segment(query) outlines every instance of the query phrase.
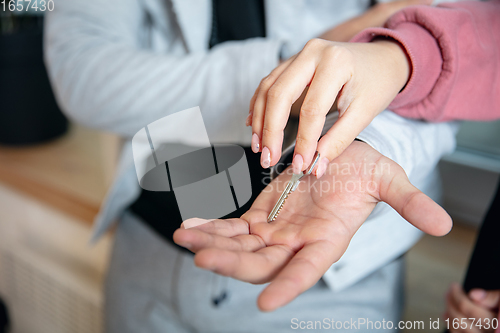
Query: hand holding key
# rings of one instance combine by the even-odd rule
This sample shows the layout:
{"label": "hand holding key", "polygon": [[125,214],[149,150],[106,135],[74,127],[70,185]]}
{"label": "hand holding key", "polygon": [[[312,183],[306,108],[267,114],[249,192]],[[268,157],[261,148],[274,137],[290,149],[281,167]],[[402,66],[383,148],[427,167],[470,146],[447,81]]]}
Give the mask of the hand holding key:
{"label": "hand holding key", "polygon": [[[270,283],[259,296],[258,305],[263,311],[272,311],[288,303],[316,283],[332,264],[342,256],[355,232],[363,223],[379,201],[386,201],[408,221],[423,231],[433,235],[444,235],[450,230],[452,222],[449,216],[442,208],[410,184],[403,169],[393,161],[383,156],[365,143],[355,141],[327,168],[325,176],[318,181],[311,177],[305,181],[301,181],[295,193],[289,197],[279,216],[271,223],[267,223],[267,216],[291,177],[290,173],[284,172],[279,176],[261,193],[248,212],[238,219],[216,220],[188,229],[180,228],[174,234],[174,241],[196,253],[194,261],[197,266],[250,283]],[[347,182],[361,183],[365,190],[348,191],[336,188],[337,184],[347,184]],[[329,183],[329,191],[322,191],[321,183],[315,185],[312,181]],[[364,173],[365,166],[374,167],[374,173]],[[371,181],[375,183],[375,187],[366,185]],[[344,167],[355,166],[345,172]]]}
{"label": "hand holding key", "polygon": [[[319,166],[325,166],[344,151],[366,126],[382,111],[388,106],[408,81],[410,70],[406,54],[396,42],[383,40],[370,43],[338,43],[314,38],[306,44],[302,51],[280,65],[261,81],[250,103],[250,112],[247,124],[252,126],[252,150],[256,152],[261,151],[261,165],[266,168],[275,165],[280,159],[282,146],[283,132],[289,118],[291,106],[301,95],[307,86],[308,90],[300,110],[299,125],[293,162],[294,169],[303,170],[311,164],[315,150],[319,151],[322,157]],[[326,115],[336,100],[340,118],[325,135],[320,139]],[[318,178],[325,172],[326,167],[318,167],[314,171]]]}

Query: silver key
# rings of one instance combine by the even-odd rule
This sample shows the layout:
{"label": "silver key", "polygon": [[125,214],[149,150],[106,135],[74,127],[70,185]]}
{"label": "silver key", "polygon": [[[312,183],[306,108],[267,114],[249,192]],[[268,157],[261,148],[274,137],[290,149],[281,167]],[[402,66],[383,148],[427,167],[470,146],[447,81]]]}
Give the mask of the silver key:
{"label": "silver key", "polygon": [[287,184],[284,190],[269,215],[267,222],[271,222],[275,220],[283,207],[286,200],[291,192],[295,191],[299,184],[301,179],[305,176],[311,174],[311,173],[319,160],[320,156],[319,152],[316,152],[313,158],[313,162],[305,172],[301,172],[298,174],[293,174],[291,179]]}

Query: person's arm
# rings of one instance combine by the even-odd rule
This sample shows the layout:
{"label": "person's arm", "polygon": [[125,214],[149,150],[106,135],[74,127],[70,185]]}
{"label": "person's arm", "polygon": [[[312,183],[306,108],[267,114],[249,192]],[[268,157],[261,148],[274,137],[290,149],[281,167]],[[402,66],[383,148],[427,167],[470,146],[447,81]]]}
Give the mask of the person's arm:
{"label": "person's arm", "polygon": [[421,5],[430,5],[433,0],[396,0],[398,1],[379,2],[362,14],[334,27],[320,35],[319,38],[332,41],[347,42],[360,32],[365,29],[376,27],[381,27],[386,23],[387,19],[400,10],[408,6]]}
{"label": "person's arm", "polygon": [[[245,41],[224,43],[207,52],[186,53],[186,48],[179,38],[162,51],[149,50],[145,45],[150,42],[148,34],[148,15],[141,0],[60,0],[47,16],[45,42],[45,59],[58,102],[69,117],[82,124],[115,132],[130,137],[140,128],[170,113],[200,105],[208,131],[227,140],[241,141],[241,137],[250,138],[244,129],[247,107],[253,91],[262,77],[278,64],[280,41],[257,38]],[[153,29],[166,29],[165,35],[178,34],[175,19],[169,16],[171,26],[157,26]],[[241,127],[224,125],[241,123]],[[160,10],[170,10],[166,6]]]}
{"label": "person's arm", "polygon": [[[320,35],[318,38],[338,42],[347,42],[363,30],[374,27],[382,27],[390,16],[403,8],[414,5],[430,5],[433,0],[397,0],[399,1],[394,1],[378,3],[362,14],[331,28]],[[296,118],[299,116],[301,107],[304,101],[308,89],[306,88],[298,99],[293,104],[290,112],[290,116]],[[251,124],[252,113],[248,115],[247,122],[247,126]],[[338,110],[335,102],[330,110],[330,112]]]}
{"label": "person's arm", "polygon": [[365,30],[354,38],[354,42],[368,42],[380,37],[388,37],[399,42],[409,57],[411,69],[411,76],[403,91],[394,99],[389,108],[402,116],[437,121],[443,121],[457,119],[488,120],[500,118],[500,0],[486,1],[462,1],[454,3],[445,3],[437,7],[428,7],[422,6],[406,8],[392,16],[386,24],[386,28],[373,28]]}
{"label": "person's arm", "polygon": [[[286,123],[291,105],[300,95],[305,87],[309,87],[301,109],[294,163],[296,170],[308,168],[315,150],[330,161],[337,157],[380,112],[389,106],[404,116],[434,120],[467,119],[493,119],[498,116],[500,61],[499,44],[499,0],[486,3],[478,2],[460,2],[437,8],[424,6],[410,7],[388,21],[398,23],[399,35],[390,29],[374,28],[361,33],[354,41],[373,41],[369,43],[340,43],[321,40],[312,40],[294,57],[277,67],[259,86],[251,103],[253,137],[262,153],[262,166],[273,165],[279,160],[283,129]],[[325,116],[336,99],[341,118],[321,140],[320,135]],[[397,40],[406,28],[412,28],[411,37],[425,42],[417,42],[407,49],[401,47]],[[418,24],[435,29],[436,36],[432,35]],[[406,23],[403,18],[414,13],[414,21]],[[428,17],[420,14],[428,12]],[[407,43],[401,38],[401,44]],[[444,61],[439,60],[442,54]]]}

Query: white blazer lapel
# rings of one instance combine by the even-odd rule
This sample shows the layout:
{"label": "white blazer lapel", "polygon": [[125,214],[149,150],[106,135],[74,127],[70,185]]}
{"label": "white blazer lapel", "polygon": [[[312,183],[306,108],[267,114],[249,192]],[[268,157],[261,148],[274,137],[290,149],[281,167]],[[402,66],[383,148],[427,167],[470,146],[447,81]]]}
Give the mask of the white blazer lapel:
{"label": "white blazer lapel", "polygon": [[190,52],[201,52],[207,49],[211,32],[212,10],[211,0],[170,0],[171,2],[183,36]]}

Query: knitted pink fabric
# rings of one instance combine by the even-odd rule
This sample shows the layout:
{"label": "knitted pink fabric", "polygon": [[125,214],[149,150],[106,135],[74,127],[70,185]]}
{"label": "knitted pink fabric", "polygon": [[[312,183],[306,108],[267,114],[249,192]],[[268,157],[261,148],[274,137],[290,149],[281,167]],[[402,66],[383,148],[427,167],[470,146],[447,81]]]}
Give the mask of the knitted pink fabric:
{"label": "knitted pink fabric", "polygon": [[[389,109],[403,116],[434,121],[445,121],[458,119],[467,120],[491,120],[500,118],[500,0],[494,0],[489,2],[467,1],[443,4],[437,7],[419,6],[409,7],[397,13],[389,19],[384,28],[373,28],[365,30],[353,38],[352,42],[368,42],[379,36],[389,37],[398,41],[406,51],[411,63],[411,75],[407,84],[390,105]],[[500,327],[495,332],[500,333]]]}
{"label": "knitted pink fabric", "polygon": [[365,30],[353,38],[352,42],[368,42],[376,37],[385,36],[395,39],[402,45],[410,59],[412,72],[407,85],[388,108],[403,116],[434,121],[445,121],[457,119],[478,120],[489,120],[500,118],[500,0],[494,0],[489,2],[467,1],[443,4],[437,7],[423,6],[408,7],[392,16],[383,28],[373,28]]}

